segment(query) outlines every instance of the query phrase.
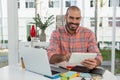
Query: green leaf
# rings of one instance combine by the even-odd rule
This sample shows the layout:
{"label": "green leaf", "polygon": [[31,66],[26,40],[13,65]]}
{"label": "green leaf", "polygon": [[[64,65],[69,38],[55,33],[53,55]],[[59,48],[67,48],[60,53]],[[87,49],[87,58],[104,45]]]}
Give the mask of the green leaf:
{"label": "green leaf", "polygon": [[43,30],[44,30],[49,26],[54,23],[54,15],[49,16],[45,22],[43,24],[43,22],[39,14],[36,14],[35,18],[34,16],[33,18],[34,22],[29,22],[35,24],[36,24],[36,26]]}

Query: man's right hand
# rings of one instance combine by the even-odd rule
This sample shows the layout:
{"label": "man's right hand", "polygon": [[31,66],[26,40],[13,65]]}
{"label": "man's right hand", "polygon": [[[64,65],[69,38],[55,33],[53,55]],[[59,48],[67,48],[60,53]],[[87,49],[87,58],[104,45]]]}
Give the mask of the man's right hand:
{"label": "man's right hand", "polygon": [[70,56],[70,54],[53,54],[55,55],[51,56],[50,61],[51,64],[54,64],[59,63],[64,61],[68,61]]}

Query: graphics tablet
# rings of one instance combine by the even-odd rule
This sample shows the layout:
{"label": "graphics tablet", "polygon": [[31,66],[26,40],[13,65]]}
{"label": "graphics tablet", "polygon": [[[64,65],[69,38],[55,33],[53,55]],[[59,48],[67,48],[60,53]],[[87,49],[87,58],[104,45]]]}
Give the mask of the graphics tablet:
{"label": "graphics tablet", "polygon": [[69,60],[69,63],[74,63],[79,64],[85,59],[89,58],[93,58],[94,59],[97,55],[97,53],[72,53]]}

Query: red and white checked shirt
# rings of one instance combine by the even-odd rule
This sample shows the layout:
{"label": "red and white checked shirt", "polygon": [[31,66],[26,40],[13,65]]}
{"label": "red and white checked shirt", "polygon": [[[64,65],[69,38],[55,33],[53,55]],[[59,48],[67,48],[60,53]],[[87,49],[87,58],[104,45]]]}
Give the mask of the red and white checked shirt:
{"label": "red and white checked shirt", "polygon": [[97,42],[96,42],[94,33],[90,30],[84,27],[81,27],[81,26],[76,30],[76,34],[70,35],[72,34],[68,33],[65,27],[60,27],[56,30],[54,30],[51,36],[50,40],[50,44],[47,50],[48,50],[48,55],[50,60],[50,57],[54,54],[71,54],[73,52],[83,52],[94,53],[98,53],[97,57],[95,58],[98,58],[102,63],[102,57],[100,52],[97,46]]}

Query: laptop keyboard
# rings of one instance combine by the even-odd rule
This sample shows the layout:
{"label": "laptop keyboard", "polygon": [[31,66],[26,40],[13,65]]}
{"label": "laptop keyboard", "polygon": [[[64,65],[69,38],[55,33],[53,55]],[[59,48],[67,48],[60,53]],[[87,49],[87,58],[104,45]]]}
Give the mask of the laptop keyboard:
{"label": "laptop keyboard", "polygon": [[52,70],[50,71],[52,71],[52,75],[59,73],[60,73],[60,72]]}
{"label": "laptop keyboard", "polygon": [[50,65],[52,74],[53,75],[61,72],[57,71],[59,68],[51,65],[51,67]]}
{"label": "laptop keyboard", "polygon": [[51,69],[52,75],[65,72],[68,70],[66,70],[54,65],[49,66],[51,67]]}

